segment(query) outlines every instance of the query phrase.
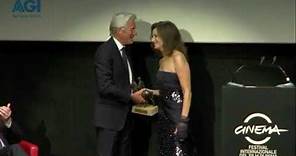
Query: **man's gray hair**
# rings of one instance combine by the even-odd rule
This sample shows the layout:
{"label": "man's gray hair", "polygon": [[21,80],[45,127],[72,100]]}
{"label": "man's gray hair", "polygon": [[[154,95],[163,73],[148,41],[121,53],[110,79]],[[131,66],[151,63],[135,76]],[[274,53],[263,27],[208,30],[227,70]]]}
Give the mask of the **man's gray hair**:
{"label": "man's gray hair", "polygon": [[126,26],[128,21],[130,20],[134,20],[136,19],[136,15],[132,13],[124,12],[119,12],[121,13],[117,13],[113,16],[111,21],[110,24],[109,28],[110,34],[112,37],[115,34],[118,28],[124,27]]}

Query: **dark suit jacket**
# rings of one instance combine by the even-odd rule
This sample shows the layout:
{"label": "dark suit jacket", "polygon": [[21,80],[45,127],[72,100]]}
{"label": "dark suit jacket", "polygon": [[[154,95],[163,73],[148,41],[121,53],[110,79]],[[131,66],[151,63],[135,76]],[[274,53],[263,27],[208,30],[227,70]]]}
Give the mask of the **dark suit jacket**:
{"label": "dark suit jacket", "polygon": [[[18,143],[21,139],[22,137],[22,133],[20,129],[15,123],[16,122],[12,122],[12,124],[10,128],[5,127],[5,125],[4,124],[0,122],[0,137],[3,142],[4,143],[6,147],[9,147],[9,145]],[[9,150],[8,148],[2,148],[1,150],[0,148],[0,156],[3,156],[10,155]]]}
{"label": "dark suit jacket", "polygon": [[130,97],[131,93],[131,89],[129,79],[129,74],[128,69],[125,65],[118,49],[112,37],[107,41],[99,46],[95,55],[95,61],[96,83],[96,92],[95,115],[94,122],[96,127],[101,127],[114,130],[118,130],[122,129],[126,120],[127,115],[131,108],[131,101]]}

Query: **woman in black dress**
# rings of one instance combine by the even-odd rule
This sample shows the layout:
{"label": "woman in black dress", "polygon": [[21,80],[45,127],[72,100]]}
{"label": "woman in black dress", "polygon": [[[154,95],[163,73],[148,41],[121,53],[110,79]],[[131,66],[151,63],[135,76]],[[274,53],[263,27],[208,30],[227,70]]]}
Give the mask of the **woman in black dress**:
{"label": "woman in black dress", "polygon": [[190,69],[186,57],[186,50],[179,31],[177,27],[171,21],[162,21],[153,24],[151,28],[151,36],[152,46],[154,50],[160,53],[162,57],[159,62],[159,69],[157,73],[157,90],[151,90],[154,95],[158,96],[159,111],[158,116],[158,122],[159,140],[160,146],[159,150],[160,156],[190,156],[189,151],[187,148],[186,141],[188,128],[187,124],[189,120],[188,116],[191,102],[191,90]]}

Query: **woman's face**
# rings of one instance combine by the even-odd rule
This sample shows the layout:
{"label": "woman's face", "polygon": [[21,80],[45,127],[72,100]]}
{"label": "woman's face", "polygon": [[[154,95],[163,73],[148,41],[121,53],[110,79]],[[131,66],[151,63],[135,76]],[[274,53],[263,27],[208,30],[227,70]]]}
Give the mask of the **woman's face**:
{"label": "woman's face", "polygon": [[153,45],[154,49],[161,51],[163,51],[163,41],[158,34],[157,30],[155,27],[152,31],[151,41]]}

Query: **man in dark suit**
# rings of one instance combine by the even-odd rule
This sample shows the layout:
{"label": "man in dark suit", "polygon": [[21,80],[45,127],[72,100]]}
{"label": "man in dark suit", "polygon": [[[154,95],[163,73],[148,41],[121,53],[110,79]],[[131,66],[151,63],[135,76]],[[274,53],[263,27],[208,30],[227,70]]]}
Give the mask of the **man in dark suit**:
{"label": "man in dark suit", "polygon": [[96,53],[95,58],[96,84],[96,93],[95,114],[94,123],[96,127],[97,139],[97,156],[131,156],[130,135],[132,123],[130,112],[132,105],[145,102],[141,94],[143,90],[133,92],[131,86],[133,79],[133,75],[131,61],[125,49],[126,45],[129,45],[133,43],[133,39],[136,34],[135,15],[130,13],[117,13],[112,18],[109,29],[111,37],[106,42],[99,46]]}
{"label": "man in dark suit", "polygon": [[5,106],[0,106],[0,156],[27,156],[25,153],[17,143],[21,140],[21,131],[15,123],[15,122],[12,121],[11,114],[12,112],[10,108],[10,103],[9,103]]}

